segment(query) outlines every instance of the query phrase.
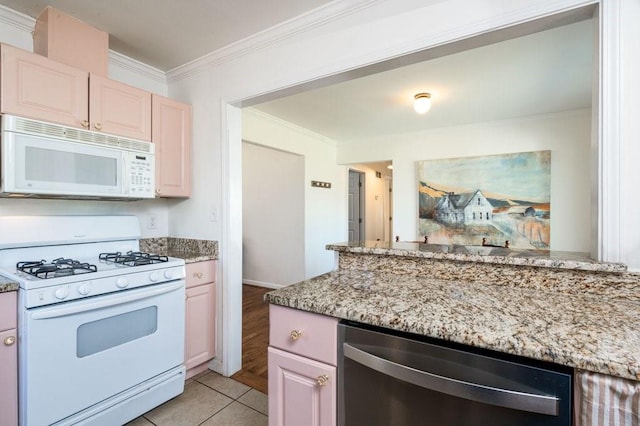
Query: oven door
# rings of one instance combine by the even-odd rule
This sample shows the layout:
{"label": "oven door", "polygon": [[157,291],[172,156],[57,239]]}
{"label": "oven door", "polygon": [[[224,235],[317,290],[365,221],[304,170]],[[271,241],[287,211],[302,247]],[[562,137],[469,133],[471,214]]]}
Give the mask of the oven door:
{"label": "oven door", "polygon": [[180,280],[112,294],[25,311],[22,317],[20,351],[20,404],[21,424],[30,426],[49,425],[182,364],[184,356],[184,320],[185,298],[184,281]]}

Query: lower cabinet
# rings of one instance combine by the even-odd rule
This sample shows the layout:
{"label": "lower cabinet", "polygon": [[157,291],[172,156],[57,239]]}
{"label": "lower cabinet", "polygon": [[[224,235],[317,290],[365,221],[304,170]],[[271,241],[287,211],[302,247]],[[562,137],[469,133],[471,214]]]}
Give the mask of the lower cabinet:
{"label": "lower cabinet", "polygon": [[270,347],[268,351],[269,385],[269,426],[288,425],[328,426],[336,424],[336,367],[296,355]]}
{"label": "lower cabinet", "polygon": [[270,346],[268,350],[268,370],[269,426],[332,426],[337,424],[337,378],[336,371],[337,349],[337,319],[320,315],[274,305],[270,305]]}
{"label": "lower cabinet", "polygon": [[17,358],[16,300],[16,292],[0,293],[0,424],[8,426],[14,426],[18,424],[18,386],[17,375],[18,371]]}
{"label": "lower cabinet", "polygon": [[186,265],[187,277],[186,281],[185,362],[187,371],[186,378],[190,377],[202,371],[206,370],[208,361],[215,357],[215,278],[215,261],[205,261]]}

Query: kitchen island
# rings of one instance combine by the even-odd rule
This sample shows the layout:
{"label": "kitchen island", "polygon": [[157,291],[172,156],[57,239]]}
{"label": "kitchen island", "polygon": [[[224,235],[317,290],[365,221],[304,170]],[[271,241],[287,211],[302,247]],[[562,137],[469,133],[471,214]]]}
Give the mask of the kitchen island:
{"label": "kitchen island", "polygon": [[640,275],[627,272],[625,265],[596,262],[581,254],[509,250],[499,248],[434,246],[425,244],[372,242],[363,244],[345,243],[326,246],[339,253],[339,269],[267,294],[266,298],[270,303],[339,319],[343,319],[562,365],[589,372],[636,381],[640,380]]}

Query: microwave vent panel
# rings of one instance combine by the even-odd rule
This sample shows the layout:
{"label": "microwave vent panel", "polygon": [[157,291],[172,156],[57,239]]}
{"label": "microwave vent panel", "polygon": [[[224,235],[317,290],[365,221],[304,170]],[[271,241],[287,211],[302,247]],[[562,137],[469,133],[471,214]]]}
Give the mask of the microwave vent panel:
{"label": "microwave vent panel", "polygon": [[[52,137],[57,139],[61,139],[73,142],[82,142],[99,145],[113,147],[127,150],[145,152],[151,154],[155,153],[153,143],[129,139],[107,134],[79,129],[38,121],[16,117],[11,117],[13,120],[13,131],[26,133],[41,137]],[[6,115],[5,118],[10,118]]]}

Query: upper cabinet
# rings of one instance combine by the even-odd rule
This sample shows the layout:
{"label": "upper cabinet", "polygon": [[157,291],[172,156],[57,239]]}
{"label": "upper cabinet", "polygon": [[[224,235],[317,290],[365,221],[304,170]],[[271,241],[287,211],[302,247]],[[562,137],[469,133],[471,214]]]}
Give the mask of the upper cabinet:
{"label": "upper cabinet", "polygon": [[83,71],[48,59],[44,57],[7,45],[0,45],[1,55],[0,86],[0,112],[53,122],[74,127],[81,127],[89,123],[88,106],[88,72]]}
{"label": "upper cabinet", "polygon": [[89,119],[92,130],[119,135],[141,140],[151,141],[151,93],[127,85],[92,73],[89,80]]}
{"label": "upper cabinet", "polygon": [[190,105],[182,103],[85,71],[9,45],[0,44],[0,112],[134,139],[155,142],[156,195],[160,197],[175,197],[188,198],[191,194],[191,130],[192,110]]}
{"label": "upper cabinet", "polygon": [[161,197],[190,197],[191,190],[191,106],[154,94],[152,98],[152,140],[156,145],[155,155],[156,159],[156,194]]}
{"label": "upper cabinet", "polygon": [[33,52],[61,63],[96,74],[106,77],[108,73],[109,34],[85,23],[61,11],[48,6],[42,12],[36,21],[33,37]]}
{"label": "upper cabinet", "polygon": [[151,93],[75,68],[65,65],[41,56],[6,45],[2,45],[1,84],[1,112],[23,116],[35,119],[147,141],[151,141]]}

